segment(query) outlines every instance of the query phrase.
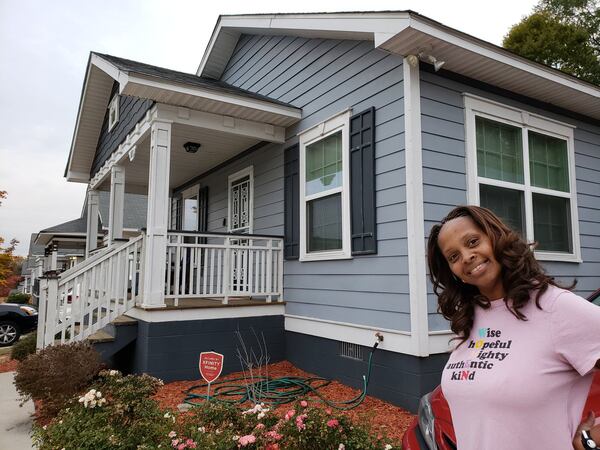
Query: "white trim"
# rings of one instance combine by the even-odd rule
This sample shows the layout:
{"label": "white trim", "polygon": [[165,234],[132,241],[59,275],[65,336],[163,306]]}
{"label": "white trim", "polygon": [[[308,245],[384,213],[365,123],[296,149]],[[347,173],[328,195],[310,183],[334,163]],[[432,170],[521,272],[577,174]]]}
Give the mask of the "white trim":
{"label": "white trim", "polygon": [[228,232],[237,231],[240,229],[232,230],[231,225],[232,200],[231,195],[231,190],[233,183],[247,176],[249,177],[249,212],[248,210],[249,218],[249,223],[248,234],[253,234],[254,204],[254,177],[253,164],[243,169],[228,176],[228,205],[227,226]]}
{"label": "white trim", "polygon": [[158,117],[170,121],[204,129],[220,131],[231,134],[254,138],[270,142],[285,143],[285,127],[279,126],[274,126],[266,122],[261,122],[248,120],[221,114],[216,114],[163,104],[158,104]]}
{"label": "white trim", "polygon": [[[544,117],[538,114],[469,94],[463,93],[465,109],[465,128],[466,150],[467,194],[468,203],[480,205],[479,185],[483,184],[517,190],[524,191],[526,239],[531,242],[535,240],[534,231],[532,194],[536,193],[569,199],[570,204],[572,253],[541,251],[534,251],[537,260],[571,262],[582,262],[581,256],[577,199],[575,162],[574,125]],[[477,165],[476,132],[475,115],[515,126],[522,130],[523,169],[524,180],[523,184],[491,179],[478,176]],[[530,179],[528,134],[529,130],[535,132],[565,140],[567,144],[569,187],[569,193],[549,189],[531,186]]]}
{"label": "white trim", "polygon": [[133,95],[142,96],[137,92],[146,89],[146,98],[152,98],[148,93],[148,88],[158,89],[207,99],[233,105],[238,107],[249,108],[286,117],[293,120],[294,122],[301,119],[302,111],[298,108],[284,105],[276,104],[272,102],[246,97],[240,95],[198,87],[191,87],[186,85],[173,83],[159,79],[152,78],[130,73],[126,82],[121,85],[121,93],[128,95]]}
{"label": "white trim", "polygon": [[[298,133],[299,139],[300,201],[300,261],[317,261],[343,259],[351,259],[350,202],[350,172],[349,149],[349,122],[351,111],[345,110],[312,127]],[[342,186],[327,190],[316,194],[306,195],[305,169],[306,165],[306,147],[340,131],[342,135]],[[329,251],[307,252],[307,225],[306,208],[307,202],[322,197],[331,195],[336,193],[341,193],[342,223],[342,249]]]}
{"label": "white trim", "polygon": [[420,74],[418,66],[414,67],[405,59],[403,63],[404,95],[405,141],[406,205],[409,279],[410,316],[412,337],[411,342],[411,353],[425,357],[429,352],[428,318],[425,250],[424,221],[423,181],[421,122]]}
{"label": "white trim", "polygon": [[[119,95],[115,94],[109,103],[108,110],[108,132],[110,132],[119,121]],[[114,111],[114,116],[113,114]]]}
{"label": "white trim", "polygon": [[127,312],[126,315],[146,322],[174,322],[194,320],[206,320],[232,318],[261,317],[284,315],[284,305],[280,303],[272,303],[268,305],[255,306],[253,305],[247,306],[223,307],[166,309],[146,309],[137,307]]}
{"label": "white trim", "polygon": [[410,332],[357,324],[286,314],[285,319],[285,330],[287,331],[310,335],[336,341],[342,341],[370,347],[375,343],[375,333],[383,334],[384,340],[379,345],[378,349],[416,356],[427,356],[431,354],[446,353],[452,349],[449,341],[453,336],[452,332],[429,332],[429,346],[424,354],[415,352],[412,336]]}

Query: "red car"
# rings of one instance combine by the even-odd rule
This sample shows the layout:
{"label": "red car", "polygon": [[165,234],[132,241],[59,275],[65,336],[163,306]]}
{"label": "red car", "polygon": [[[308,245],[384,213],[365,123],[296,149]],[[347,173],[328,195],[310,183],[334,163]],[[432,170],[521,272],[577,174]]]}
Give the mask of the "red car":
{"label": "red car", "polygon": [[[456,450],[457,448],[450,410],[440,386],[422,397],[419,405],[417,417],[413,421],[403,437],[402,444],[402,450]],[[591,409],[595,412],[596,417],[600,417],[600,372],[597,372],[594,377],[588,398],[582,415],[584,419]],[[600,288],[587,299],[600,307]]]}

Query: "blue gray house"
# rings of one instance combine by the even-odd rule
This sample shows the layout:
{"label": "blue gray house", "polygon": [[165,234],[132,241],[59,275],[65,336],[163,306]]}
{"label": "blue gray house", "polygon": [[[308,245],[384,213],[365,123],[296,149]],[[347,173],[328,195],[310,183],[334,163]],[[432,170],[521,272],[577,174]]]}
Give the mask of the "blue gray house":
{"label": "blue gray house", "polygon": [[[95,217],[99,192],[109,194],[108,247],[93,253],[97,229],[89,222],[86,241],[93,255],[72,270],[45,279],[38,345],[93,336],[103,327],[111,332],[104,348],[132,370],[150,373],[168,380],[197,378],[198,352],[212,349],[226,355],[225,371],[239,370],[234,332],[263,332],[272,360],[286,359],[303,369],[359,387],[376,332],[384,337],[374,361],[369,393],[415,411],[420,396],[437,385],[452,337],[447,323],[436,311],[436,300],[427,281],[425,242],[430,228],[456,204],[479,204],[493,209],[530,240],[539,242],[536,254],[551,274],[569,280],[576,276],[580,295],[598,288],[600,269],[600,88],[450,28],[411,11],[359,13],[220,16],[196,74],[182,73],[99,53],[90,53],[66,175],[67,180],[89,184],[88,217]],[[147,195],[146,229],[124,241],[124,193]],[[74,299],[70,318],[60,306],[70,294]],[[131,319],[125,328],[110,322],[124,313]]]}

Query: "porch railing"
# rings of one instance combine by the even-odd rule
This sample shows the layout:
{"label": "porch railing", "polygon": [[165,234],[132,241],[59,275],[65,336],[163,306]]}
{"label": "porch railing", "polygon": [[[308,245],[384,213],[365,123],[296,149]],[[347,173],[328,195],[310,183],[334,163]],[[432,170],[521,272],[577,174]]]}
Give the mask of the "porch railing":
{"label": "porch railing", "polygon": [[111,248],[97,254],[80,264],[64,272],[58,277],[46,277],[41,280],[40,289],[40,304],[38,320],[38,348],[53,344],[58,341],[62,343],[84,339],[105,326],[120,315],[134,307],[136,302],[141,300],[143,283],[141,267],[143,263],[144,236],[141,235],[120,246]]}
{"label": "porch railing", "polygon": [[279,237],[254,235],[234,235],[230,234],[169,231],[168,236],[166,263],[166,299],[173,299],[176,305],[179,299],[190,298],[222,298],[222,303],[227,304],[230,297],[265,297],[268,303],[274,300],[282,301],[283,287],[283,239]]}

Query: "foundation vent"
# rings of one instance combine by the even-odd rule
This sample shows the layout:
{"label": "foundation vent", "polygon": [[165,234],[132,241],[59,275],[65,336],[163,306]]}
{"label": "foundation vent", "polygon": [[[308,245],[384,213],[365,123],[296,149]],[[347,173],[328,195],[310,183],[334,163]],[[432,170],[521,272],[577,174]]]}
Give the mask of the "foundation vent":
{"label": "foundation vent", "polygon": [[363,359],[363,355],[362,346],[356,344],[344,342],[339,342],[339,356],[351,359],[362,361]]}

